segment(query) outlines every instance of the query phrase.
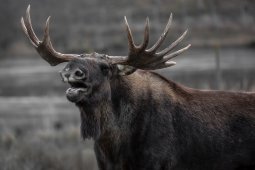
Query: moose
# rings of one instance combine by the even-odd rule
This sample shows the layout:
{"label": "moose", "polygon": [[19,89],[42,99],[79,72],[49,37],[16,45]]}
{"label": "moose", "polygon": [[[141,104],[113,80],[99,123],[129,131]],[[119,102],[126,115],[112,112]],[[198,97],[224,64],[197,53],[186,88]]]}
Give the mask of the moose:
{"label": "moose", "polygon": [[43,40],[39,40],[33,30],[30,15],[30,6],[28,6],[25,17],[20,18],[23,30],[41,57],[52,66],[68,61],[61,73],[62,80],[70,85],[66,92],[67,99],[79,108],[81,121],[81,136],[85,139],[92,138],[94,142],[94,148],[98,164],[99,170],[227,170],[255,170],[255,93],[247,92],[236,92],[205,90],[198,90],[189,88],[167,79],[151,70],[161,69],[177,64],[172,59],[187,50],[190,45],[173,52],[174,48],[182,41],[187,32],[186,30],[180,37],[164,50],[157,52],[167,35],[172,21],[172,15],[170,15],[168,22],[161,36],[153,46],[148,49],[149,37],[149,18],[146,19],[143,42],[139,45],[135,45],[131,31],[126,18],[124,18],[128,38],[129,52],[127,56],[112,56],[97,53],[87,54],[65,54],[55,51],[52,45],[49,34],[49,26],[50,16],[47,20]]}

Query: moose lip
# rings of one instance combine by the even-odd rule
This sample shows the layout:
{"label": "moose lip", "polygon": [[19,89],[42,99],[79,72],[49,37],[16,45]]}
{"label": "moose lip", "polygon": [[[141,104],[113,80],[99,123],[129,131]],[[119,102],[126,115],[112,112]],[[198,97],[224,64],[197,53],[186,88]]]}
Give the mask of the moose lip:
{"label": "moose lip", "polygon": [[69,101],[72,102],[76,103],[80,101],[86,97],[90,92],[90,90],[89,90],[90,88],[76,88],[70,87],[72,88],[68,88],[66,91],[66,96]]}
{"label": "moose lip", "polygon": [[84,83],[80,83],[76,82],[77,83],[68,83],[72,86],[66,90],[66,96],[69,101],[74,102],[78,102],[88,95],[89,93],[90,95],[91,87]]}
{"label": "moose lip", "polygon": [[69,82],[69,83],[71,87],[66,90],[68,91],[78,93],[88,93],[90,88],[89,84],[88,86],[87,83],[79,82]]}
{"label": "moose lip", "polygon": [[68,88],[66,92],[67,94],[71,93],[76,94],[87,93],[89,89],[87,88],[77,88],[72,87]]}
{"label": "moose lip", "polygon": [[87,85],[87,84],[80,82],[71,82],[69,83],[71,87],[67,89],[66,93],[69,94],[67,93],[77,94],[77,95],[81,94],[85,94],[89,93],[90,86]]}

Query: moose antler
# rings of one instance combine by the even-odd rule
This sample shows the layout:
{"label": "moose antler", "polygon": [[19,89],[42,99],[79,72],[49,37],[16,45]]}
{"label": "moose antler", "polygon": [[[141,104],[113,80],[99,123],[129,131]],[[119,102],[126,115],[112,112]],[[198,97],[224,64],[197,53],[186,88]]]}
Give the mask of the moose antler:
{"label": "moose antler", "polygon": [[32,44],[36,49],[43,59],[47,61],[50,65],[54,66],[60,63],[72,60],[73,59],[78,57],[80,55],[74,54],[63,54],[56,51],[54,49],[51,42],[49,32],[49,25],[50,17],[47,18],[46,25],[45,27],[43,41],[40,41],[37,37],[32,27],[30,15],[30,5],[29,5],[26,11],[26,14],[25,19],[21,18],[21,24],[24,32],[27,36]]}
{"label": "moose antler", "polygon": [[163,50],[159,52],[156,52],[157,50],[163,42],[166,37],[170,27],[172,20],[172,13],[169,18],[168,22],[163,32],[158,40],[151,48],[147,49],[146,49],[148,45],[149,41],[149,20],[147,17],[146,21],[144,35],[144,39],[141,45],[137,46],[134,43],[133,37],[128,23],[126,17],[124,17],[127,32],[128,36],[129,51],[129,55],[126,57],[115,57],[116,64],[127,65],[133,67],[136,69],[151,70],[164,68],[172,66],[176,64],[176,62],[172,61],[168,61],[175,57],[187,50],[191,45],[190,44],[183,48],[177,51],[170,53],[170,51],[180,43],[185,36],[187,32],[187,30],[175,41],[169,46]]}
{"label": "moose antler", "polygon": [[[125,65],[129,72],[130,73],[138,69],[151,70],[164,68],[172,66],[176,64],[174,61],[168,61],[185,51],[191,46],[189,45],[177,51],[170,53],[171,50],[178,45],[186,35],[187,30],[175,41],[171,45],[160,52],[156,52],[163,42],[169,30],[172,20],[172,14],[171,14],[168,22],[162,34],[156,43],[150,48],[146,49],[148,45],[149,41],[149,20],[147,17],[146,21],[144,35],[144,39],[141,45],[137,46],[134,43],[133,37],[128,23],[126,17],[124,18],[127,32],[128,33],[129,55],[127,56],[109,56],[105,55],[109,59],[112,64],[118,64]],[[31,22],[30,11],[30,4],[27,9],[25,18],[21,17],[21,24],[24,32],[29,39],[32,44],[36,49],[43,59],[47,61],[50,65],[54,66],[60,63],[69,61],[76,58],[81,56],[77,54],[63,54],[54,50],[50,39],[49,30],[49,25],[50,17],[46,20],[46,24],[44,32],[44,36],[42,41],[39,40],[34,32]]]}

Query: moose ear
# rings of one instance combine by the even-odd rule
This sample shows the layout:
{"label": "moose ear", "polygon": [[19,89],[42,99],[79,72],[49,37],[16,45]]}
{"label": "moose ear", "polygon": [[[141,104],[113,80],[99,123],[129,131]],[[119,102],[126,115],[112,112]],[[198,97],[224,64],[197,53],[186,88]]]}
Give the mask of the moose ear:
{"label": "moose ear", "polygon": [[136,68],[131,66],[125,65],[117,64],[117,68],[118,72],[117,74],[122,76],[129,75],[136,71]]}

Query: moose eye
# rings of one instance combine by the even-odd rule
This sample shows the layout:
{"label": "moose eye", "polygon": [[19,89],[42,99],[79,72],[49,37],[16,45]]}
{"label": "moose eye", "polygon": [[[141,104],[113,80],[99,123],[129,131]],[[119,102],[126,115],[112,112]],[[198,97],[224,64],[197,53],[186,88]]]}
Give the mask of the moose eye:
{"label": "moose eye", "polygon": [[100,67],[102,70],[108,70],[109,68],[109,66],[105,64],[101,64]]}
{"label": "moose eye", "polygon": [[105,64],[101,64],[100,67],[103,73],[103,74],[107,75],[109,70],[109,66]]}

